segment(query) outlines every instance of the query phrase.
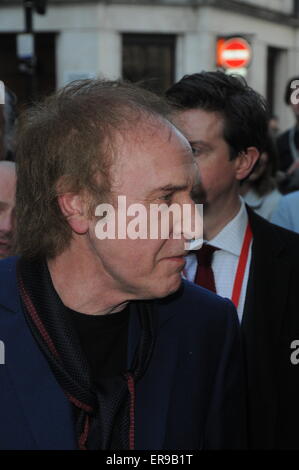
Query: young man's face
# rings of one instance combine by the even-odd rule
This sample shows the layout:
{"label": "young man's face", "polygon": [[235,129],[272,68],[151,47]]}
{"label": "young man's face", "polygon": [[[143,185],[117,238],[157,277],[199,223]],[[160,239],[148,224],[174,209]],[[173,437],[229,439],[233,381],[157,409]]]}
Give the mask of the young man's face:
{"label": "young man's face", "polygon": [[[198,173],[191,149],[186,139],[172,126],[162,121],[155,123],[145,124],[126,134],[125,138],[119,138],[116,162],[111,171],[112,177],[112,199],[117,209],[117,198],[125,195],[127,208],[133,204],[141,204],[146,210],[148,217],[151,204],[177,204],[182,208],[182,204],[189,204],[193,212],[195,211],[194,202],[191,198],[191,191],[198,182]],[[186,252],[185,245],[189,235],[180,233],[182,226],[178,226],[170,219],[168,239],[151,239],[149,223],[147,223],[148,231],[146,239],[132,239],[128,236],[124,239],[109,239],[99,240],[95,235],[95,223],[91,224],[89,233],[92,249],[95,254],[106,277],[106,285],[127,294],[129,298],[154,298],[163,297],[174,292],[179,288],[181,281],[181,272],[185,263],[184,256]],[[116,234],[119,228],[116,222]],[[175,240],[174,234],[180,238]],[[132,216],[126,220],[133,220]]]}
{"label": "young man's face", "polygon": [[239,187],[239,183],[236,177],[236,160],[230,160],[230,154],[229,147],[224,139],[223,132],[223,128],[224,124],[222,116],[216,112],[210,112],[199,109],[193,109],[185,111],[178,112],[175,117],[175,123],[187,138],[190,143],[200,174],[201,181],[206,195],[205,210],[213,206],[221,210],[221,207],[225,208],[226,204],[233,199],[238,197]]}

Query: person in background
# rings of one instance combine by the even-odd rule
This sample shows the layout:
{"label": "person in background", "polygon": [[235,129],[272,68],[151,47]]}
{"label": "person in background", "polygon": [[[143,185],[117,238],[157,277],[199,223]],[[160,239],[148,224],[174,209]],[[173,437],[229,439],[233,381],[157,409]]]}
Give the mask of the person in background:
{"label": "person in background", "polygon": [[264,150],[262,153],[250,175],[243,181],[240,187],[240,192],[246,204],[254,210],[258,214],[270,221],[273,212],[276,208],[282,196],[277,186],[276,177],[278,166],[278,156],[274,141],[270,135],[268,135]]}
{"label": "person in background", "polygon": [[276,139],[280,132],[279,121],[278,117],[276,115],[272,114],[269,119],[268,128],[269,126],[269,134],[273,137],[271,138]]}
{"label": "person in background", "polygon": [[15,223],[15,203],[16,181],[16,170],[14,162],[4,161],[0,161],[0,259],[7,257],[13,254]]}
{"label": "person in background", "polygon": [[239,197],[240,182],[247,178],[265,149],[268,132],[268,116],[265,100],[240,77],[228,75],[219,71],[187,75],[166,91],[167,100],[173,107],[173,120],[190,142],[199,170],[206,197],[204,203],[203,235],[205,243],[196,253],[188,255],[184,273],[187,278],[233,301],[238,310],[244,342],[244,349],[247,372],[249,445],[251,449],[299,449],[298,431],[299,411],[299,372],[290,359],[292,342],[299,338],[299,317],[298,313],[299,297],[299,235],[273,225],[252,211]]}
{"label": "person in background", "polygon": [[276,209],[272,215],[271,222],[292,231],[299,233],[299,191],[295,191],[291,193],[286,195],[281,198],[279,203]]}
{"label": "person in background", "polygon": [[287,83],[285,90],[284,100],[286,105],[291,107],[295,120],[295,124],[290,128],[277,137],[277,145],[279,156],[279,169],[289,175],[293,174],[299,167],[299,106],[298,93],[296,90],[299,85],[299,77],[292,77]]}

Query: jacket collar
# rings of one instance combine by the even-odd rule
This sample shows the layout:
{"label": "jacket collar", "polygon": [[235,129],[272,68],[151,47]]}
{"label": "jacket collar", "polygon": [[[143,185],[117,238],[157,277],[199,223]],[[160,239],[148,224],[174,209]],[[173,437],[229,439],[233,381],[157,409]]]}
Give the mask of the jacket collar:
{"label": "jacket collar", "polygon": [[264,250],[266,246],[273,254],[273,255],[277,256],[284,250],[286,246],[286,242],[282,236],[280,230],[273,230],[273,224],[268,221],[254,212],[248,205],[246,205],[249,221],[253,234],[253,247],[256,247],[258,250],[261,246]]}

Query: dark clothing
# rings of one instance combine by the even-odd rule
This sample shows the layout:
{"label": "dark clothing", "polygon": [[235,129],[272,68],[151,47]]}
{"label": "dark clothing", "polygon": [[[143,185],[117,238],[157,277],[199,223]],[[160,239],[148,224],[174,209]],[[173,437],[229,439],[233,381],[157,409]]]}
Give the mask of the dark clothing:
{"label": "dark clothing", "polygon": [[[146,371],[136,384],[133,412],[135,449],[237,449],[246,447],[244,386],[237,314],[230,301],[223,299],[196,285],[183,280],[180,290],[165,299],[150,301],[155,334],[154,349]],[[16,281],[15,257],[0,261],[0,337],[5,345],[5,364],[0,365],[0,449],[78,449],[71,403],[50,367],[45,354],[32,334],[25,317]],[[127,369],[131,369],[142,334],[142,325],[134,301],[130,310],[127,356]]]}
{"label": "dark clothing", "polygon": [[[277,146],[279,157],[279,170],[286,172],[291,165],[293,164],[294,160],[290,143],[290,139],[292,138],[292,134],[289,133],[294,130],[291,128],[286,131],[280,135],[277,139]],[[299,153],[299,129],[296,128],[293,139],[294,147]]]}
{"label": "dark clothing", "polygon": [[248,209],[250,223],[253,233],[252,257],[242,327],[246,357],[247,367],[249,398],[249,443],[251,448],[272,449],[299,448],[298,426],[299,420],[299,366],[291,365],[290,356],[292,351],[290,347],[292,341],[299,338],[299,235],[274,225],[257,215],[252,210]]}
{"label": "dark clothing", "polygon": [[[144,301],[135,302],[141,326],[141,336],[130,370],[125,369],[108,377],[96,371],[96,384],[87,358],[81,347],[79,338],[73,326],[70,310],[65,307],[54,288],[46,262],[42,260],[31,261],[19,259],[17,266],[17,277],[18,285],[26,320],[33,336],[44,354],[56,379],[69,400],[74,409],[75,426],[79,450],[87,450],[132,449],[134,445],[132,438],[134,395],[134,391],[136,384],[146,370],[151,358],[154,342],[154,332],[153,317],[150,306]],[[96,357],[92,364],[97,365]]]}
{"label": "dark clothing", "polygon": [[69,310],[74,327],[79,338],[80,344],[91,370],[92,379],[96,385],[98,377],[110,377],[117,375],[126,371],[127,357],[128,328],[129,316],[129,307],[127,306],[123,311],[108,315],[88,315]]}

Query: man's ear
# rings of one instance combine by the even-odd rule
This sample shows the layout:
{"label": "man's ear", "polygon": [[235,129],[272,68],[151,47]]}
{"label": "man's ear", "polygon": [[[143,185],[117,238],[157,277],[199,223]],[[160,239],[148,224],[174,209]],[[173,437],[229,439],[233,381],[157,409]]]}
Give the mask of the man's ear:
{"label": "man's ear", "polygon": [[255,164],[259,158],[260,157],[260,153],[256,147],[249,147],[245,150],[247,151],[240,152],[240,154],[236,157],[235,162],[236,179],[240,181],[246,178],[251,172]]}
{"label": "man's ear", "polygon": [[61,211],[70,226],[75,233],[80,234],[85,234],[88,230],[89,226],[88,222],[88,218],[86,212],[86,201],[83,199],[81,194],[77,194],[68,192],[58,196],[58,203]]}

